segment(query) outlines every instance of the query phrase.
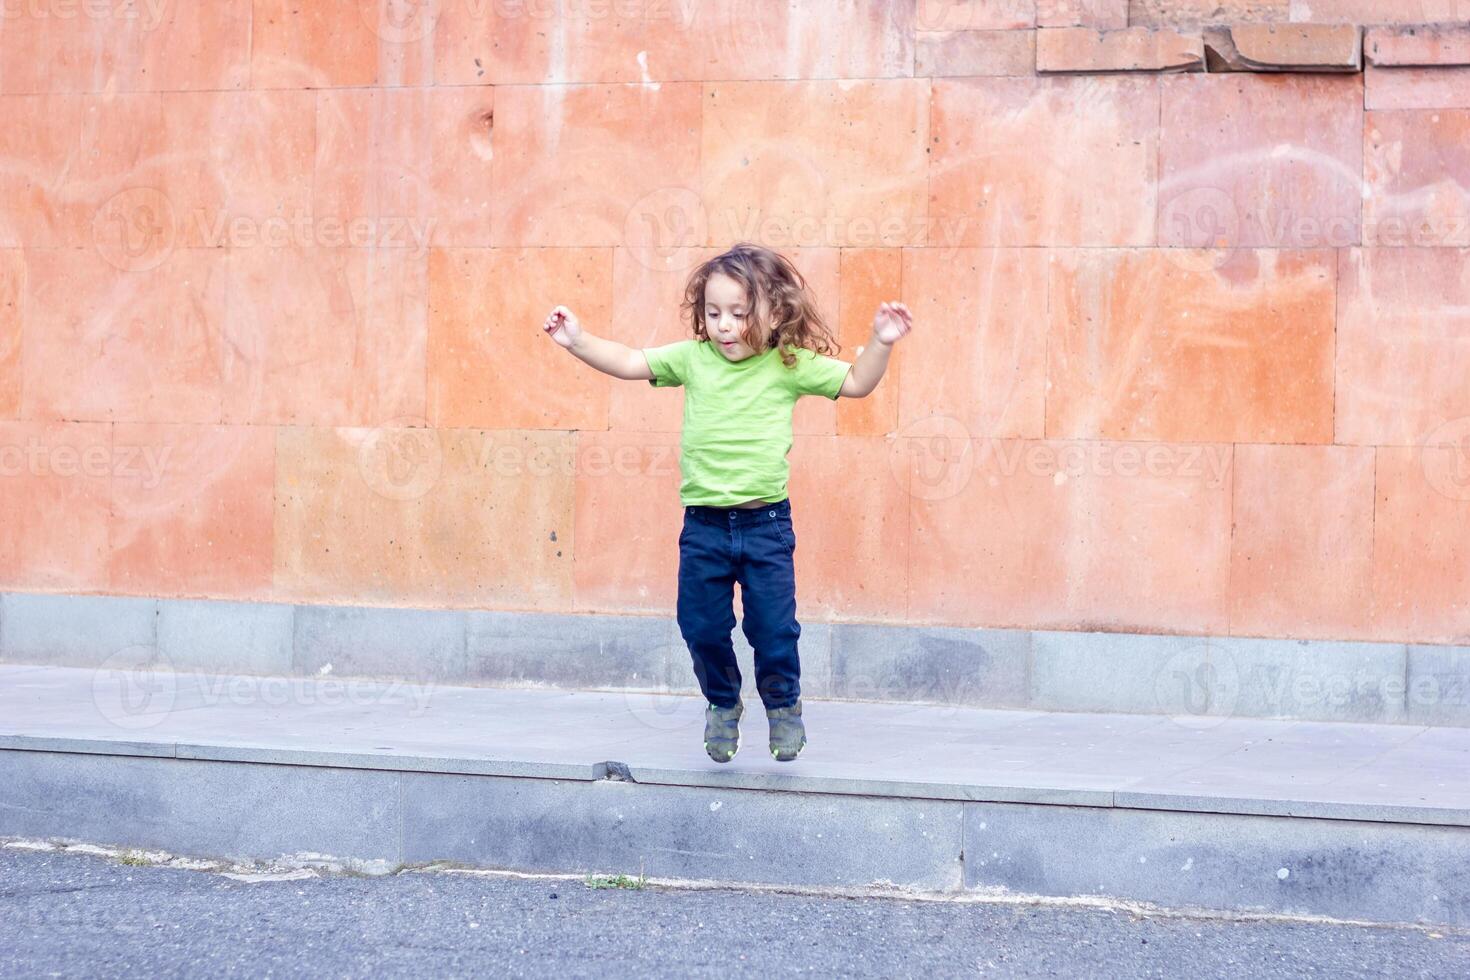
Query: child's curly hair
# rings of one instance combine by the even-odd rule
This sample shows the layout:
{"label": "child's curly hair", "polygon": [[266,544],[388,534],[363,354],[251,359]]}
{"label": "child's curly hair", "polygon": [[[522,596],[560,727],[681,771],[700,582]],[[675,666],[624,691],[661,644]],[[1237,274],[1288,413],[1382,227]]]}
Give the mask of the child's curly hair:
{"label": "child's curly hair", "polygon": [[707,281],[714,273],[722,273],[744,286],[751,307],[741,338],[755,353],[761,353],[773,346],[779,346],[783,363],[789,368],[795,364],[794,348],[805,348],[819,354],[835,354],[840,348],[829,326],[820,312],[803,276],[787,258],[772,250],[752,243],[740,242],[727,251],[704,262],[693,271],[686,285],[681,310],[689,319],[695,336],[701,340],[709,340],[704,317],[704,292]]}

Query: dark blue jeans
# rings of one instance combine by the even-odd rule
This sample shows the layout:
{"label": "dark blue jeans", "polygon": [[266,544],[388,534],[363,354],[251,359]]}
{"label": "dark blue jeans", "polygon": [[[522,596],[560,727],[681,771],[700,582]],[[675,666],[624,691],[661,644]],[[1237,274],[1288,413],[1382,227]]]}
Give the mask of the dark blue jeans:
{"label": "dark blue jeans", "polygon": [[734,583],[740,582],[743,600],[743,630],[753,649],[758,693],[767,710],[795,704],[800,694],[798,644],[800,629],[796,616],[794,565],[795,538],[788,500],[751,509],[688,506],[680,538],[677,619],[692,658],[695,675],[706,700],[720,707],[732,707],[740,700],[741,678],[732,643]]}

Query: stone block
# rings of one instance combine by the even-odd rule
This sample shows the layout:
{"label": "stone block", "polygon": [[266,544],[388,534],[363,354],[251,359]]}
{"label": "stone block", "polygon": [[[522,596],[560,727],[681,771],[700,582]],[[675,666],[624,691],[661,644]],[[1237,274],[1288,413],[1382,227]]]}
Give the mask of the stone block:
{"label": "stone block", "polygon": [[1211,72],[1250,71],[1267,71],[1354,72],[1361,69],[1363,52],[1361,31],[1355,25],[1244,24],[1204,28],[1204,40],[1208,67]]}
{"label": "stone block", "polygon": [[1377,27],[1369,29],[1364,40],[1364,55],[1370,63],[1382,67],[1438,67],[1470,65],[1470,26],[1437,24],[1402,27]]}
{"label": "stone block", "polygon": [[1036,32],[1037,71],[1042,74],[1147,71],[1179,72],[1204,70],[1204,47],[1200,37],[1169,30],[1138,27],[1107,31],[1078,27],[1041,29]]}

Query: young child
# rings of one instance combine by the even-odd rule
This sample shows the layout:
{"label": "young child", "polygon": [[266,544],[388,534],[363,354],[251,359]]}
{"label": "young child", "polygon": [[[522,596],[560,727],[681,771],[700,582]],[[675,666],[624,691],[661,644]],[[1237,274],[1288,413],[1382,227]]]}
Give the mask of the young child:
{"label": "young child", "polygon": [[691,322],[694,339],[640,350],[590,335],[566,306],[555,307],[543,328],[560,345],[591,366],[616,378],[648,381],[656,387],[684,385],[680,499],[685,508],[678,576],[677,619],[706,702],[705,749],[715,762],[729,762],[738,750],[741,678],[733,648],[733,585],[740,582],[744,609],[743,629],[754,651],[757,688],[769,720],[769,747],[776,760],[793,761],[807,742],[801,707],[793,553],[796,545],[787,490],[794,404],[801,395],[864,397],[874,390],[886,369],[892,346],[912,329],[911,313],[902,302],[882,302],[874,317],[871,341],[852,364],[830,357],[837,345],[801,275],[783,255],[743,242],[697,267],[688,280],[681,309]]}

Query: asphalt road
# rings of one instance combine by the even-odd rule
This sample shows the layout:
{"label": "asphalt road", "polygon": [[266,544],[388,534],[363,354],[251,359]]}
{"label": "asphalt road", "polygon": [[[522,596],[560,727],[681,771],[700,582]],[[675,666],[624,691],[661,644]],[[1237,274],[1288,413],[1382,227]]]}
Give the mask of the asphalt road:
{"label": "asphalt road", "polygon": [[582,880],[522,879],[441,872],[409,872],[374,878],[332,874],[297,880],[239,881],[214,872],[127,864],[107,856],[0,848],[0,977],[73,976],[542,976],[575,977],[634,976],[722,977],[730,975],[1084,977],[1373,977],[1470,977],[1470,935],[1413,929],[1159,916],[1083,908],[809,896],[736,890],[592,889]]}

